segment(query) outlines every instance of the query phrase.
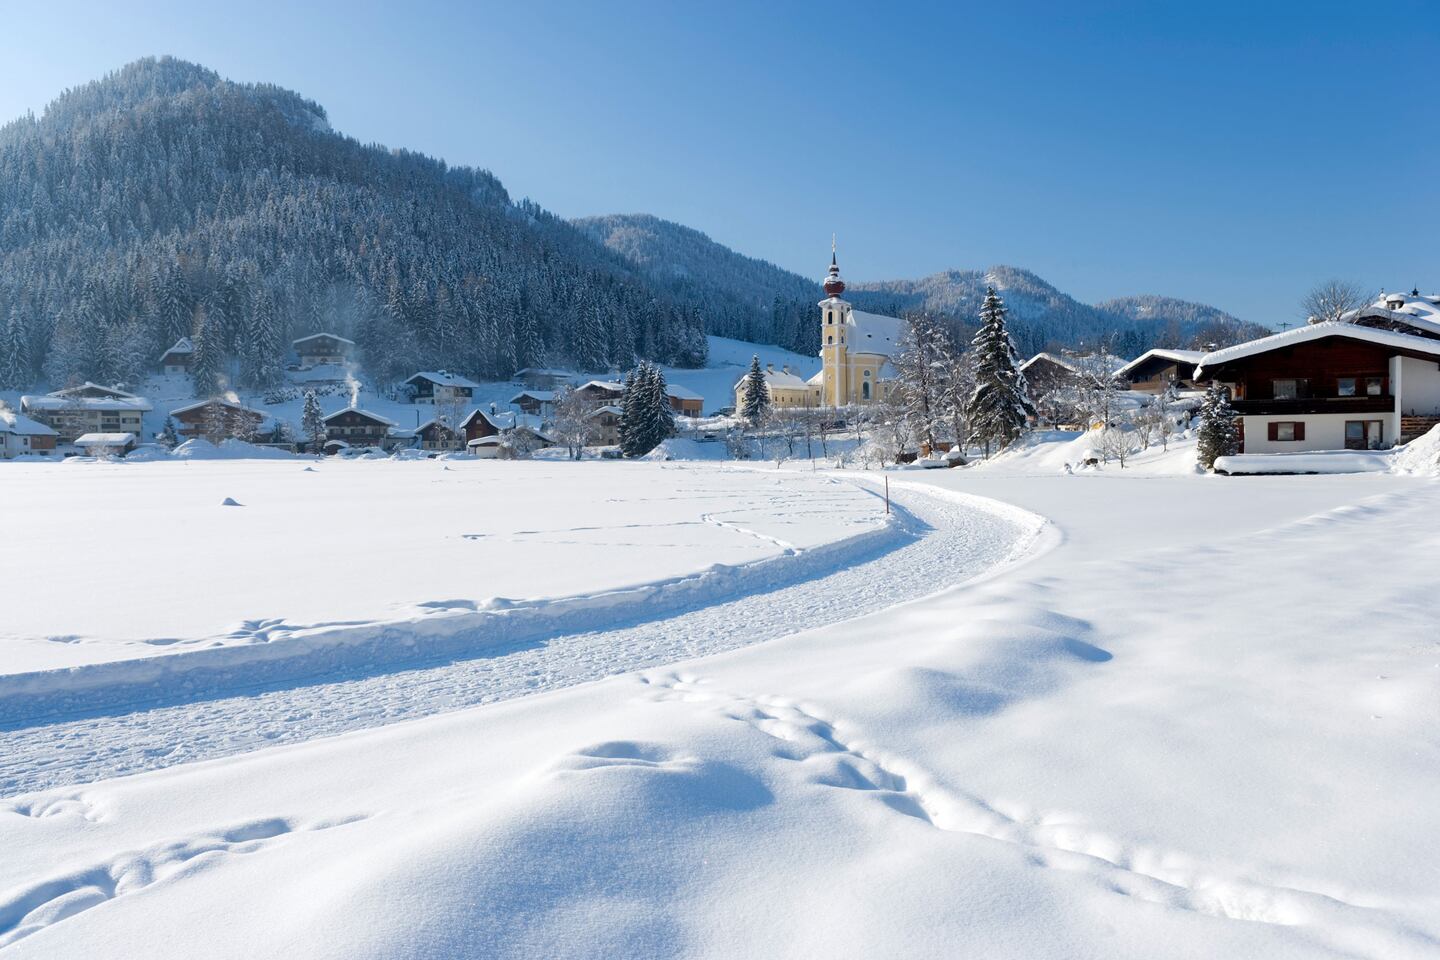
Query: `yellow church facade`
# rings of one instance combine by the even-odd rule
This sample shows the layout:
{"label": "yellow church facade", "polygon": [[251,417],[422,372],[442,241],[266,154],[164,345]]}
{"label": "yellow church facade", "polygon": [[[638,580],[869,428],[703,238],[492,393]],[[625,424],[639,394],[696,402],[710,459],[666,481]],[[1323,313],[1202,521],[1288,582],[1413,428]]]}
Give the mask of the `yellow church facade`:
{"label": "yellow church facade", "polygon": [[[821,330],[820,371],[806,381],[786,368],[767,367],[765,377],[773,408],[780,409],[861,406],[884,402],[892,393],[895,374],[892,359],[898,352],[905,330],[905,320],[856,310],[841,297],[845,288],[832,250],[832,262],[822,286],[827,297],[819,303]],[[744,408],[745,382],[743,378],[736,385],[736,410]]]}

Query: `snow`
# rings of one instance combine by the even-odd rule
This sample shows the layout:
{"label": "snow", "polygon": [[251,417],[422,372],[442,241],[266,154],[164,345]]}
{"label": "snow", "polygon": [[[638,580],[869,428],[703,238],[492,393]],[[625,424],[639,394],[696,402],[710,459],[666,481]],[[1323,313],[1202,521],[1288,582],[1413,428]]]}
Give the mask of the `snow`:
{"label": "snow", "polygon": [[[401,629],[473,637],[496,630],[483,611],[506,608],[512,620],[554,617],[569,607],[592,619],[599,597],[621,591],[650,591],[675,580],[720,570],[804,555],[825,545],[890,530],[874,498],[848,485],[790,473],[760,478],[744,469],[656,469],[624,463],[504,462],[466,458],[437,462],[310,460],[229,440],[217,447],[200,438],[181,445],[167,463],[6,464],[7,497],[28,507],[9,519],[0,550],[0,567],[25,571],[27,590],[7,598],[0,638],[0,674],[26,673],[163,655],[215,660],[232,672],[251,659],[296,659],[285,643],[299,640],[333,658],[335,646],[370,644]],[[99,602],[75,604],[77,546],[113,524],[122,510],[125,527],[144,534],[125,538],[119,563],[107,564],[84,593]],[[44,691],[52,684],[132,682],[126,674],[93,670],[26,682],[26,691]],[[243,516],[213,508],[228,496],[247,505]],[[527,605],[538,609],[521,619],[513,609]]]}
{"label": "snow", "polygon": [[442,371],[422,371],[413,375],[404,382],[412,384],[419,380],[425,380],[438,385],[444,386],[475,389],[481,387],[478,383],[460,375]]}
{"label": "snow", "polygon": [[1115,370],[1113,376],[1123,378],[1131,371],[1152,357],[1179,362],[1197,364],[1205,357],[1205,351],[1171,349],[1163,348],[1153,348]]}
{"label": "snow", "polygon": [[1216,458],[1215,472],[1233,475],[1277,474],[1338,474],[1391,471],[1393,457],[1389,451],[1365,451],[1338,450],[1297,453],[1243,454]]}
{"label": "snow", "polygon": [[[1225,478],[1110,470],[1081,478],[1029,470],[1019,458],[1003,468],[910,472],[890,484],[897,503],[917,519],[910,547],[850,562],[855,578],[787,588],[711,617],[706,606],[423,671],[380,672],[347,698],[341,682],[300,683],[119,715],[81,717],[0,731],[0,762],[11,784],[52,781],[53,787],[0,800],[0,938],[15,957],[590,957],[852,957],[903,956],[1211,958],[1434,957],[1440,934],[1440,833],[1432,830],[1440,689],[1430,593],[1440,485],[1399,475]],[[786,472],[613,463],[680,496],[714,473],[780,483]],[[228,463],[226,479],[250,520],[258,505],[234,483],[244,463]],[[404,721],[363,730],[405,711],[408,695],[433,707]],[[557,582],[552,556],[514,559]],[[707,647],[707,637],[729,625],[733,646]],[[96,781],[110,763],[143,775]],[[813,483],[875,482],[820,473]],[[313,725],[348,736],[297,737]],[[397,464],[347,464],[379,475]]]}
{"label": "snow", "polygon": [[852,309],[850,316],[854,329],[851,335],[849,345],[852,352],[890,356],[897,352],[905,329],[904,319],[874,314]]}
{"label": "snow", "polygon": [[6,408],[0,408],[0,433],[9,433],[17,435],[42,436],[58,436],[57,432],[49,426]]}

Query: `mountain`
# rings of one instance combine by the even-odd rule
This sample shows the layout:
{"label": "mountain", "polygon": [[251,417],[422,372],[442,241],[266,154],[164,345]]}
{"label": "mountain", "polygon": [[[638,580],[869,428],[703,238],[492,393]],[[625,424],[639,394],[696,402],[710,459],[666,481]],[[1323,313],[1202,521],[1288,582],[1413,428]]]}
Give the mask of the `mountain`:
{"label": "mountain", "polygon": [[[1229,344],[1270,332],[1215,308],[1165,297],[1137,296],[1089,306],[1060,291],[1027,269],[996,265],[986,270],[950,270],[919,279],[850,283],[846,296],[862,309],[898,314],[925,311],[947,318],[957,336],[968,337],[988,284],[996,287],[1006,299],[1017,344],[1026,354],[1060,346],[1074,347],[1112,337],[1114,350],[1131,356],[1157,345],[1181,347],[1210,342]],[[818,349],[813,303],[820,298],[819,282],[736,252],[693,229],[649,215],[609,215],[572,221],[576,226],[622,256],[654,282],[682,297],[700,296],[708,304],[723,304],[716,317],[706,317],[712,332],[758,342],[769,342],[807,353]]]}
{"label": "mountain", "polygon": [[637,355],[677,365],[703,364],[706,341],[699,311],[652,284],[630,261],[530,202],[513,202],[494,175],[406,151],[366,145],[332,131],[322,106],[273,85],[232,83],[196,64],[167,58],[142,60],[60,96],[38,119],[30,115],[0,127],[0,389],[81,380],[133,383],[182,335],[195,338],[202,392],[231,383],[260,388],[277,379],[290,338],[327,329],[357,340],[363,366],[384,381],[432,366],[495,379],[526,365],[551,362],[598,370],[632,363]]}
{"label": "mountain", "polygon": [[[821,295],[818,281],[800,276],[761,259],[745,256],[715,241],[697,230],[647,214],[586,217],[571,223],[639,269],[651,281],[682,301],[704,302],[708,332],[731,338],[772,344],[809,353],[818,349],[818,332],[813,322],[813,305]],[[805,311],[793,309],[796,304],[805,304]]]}

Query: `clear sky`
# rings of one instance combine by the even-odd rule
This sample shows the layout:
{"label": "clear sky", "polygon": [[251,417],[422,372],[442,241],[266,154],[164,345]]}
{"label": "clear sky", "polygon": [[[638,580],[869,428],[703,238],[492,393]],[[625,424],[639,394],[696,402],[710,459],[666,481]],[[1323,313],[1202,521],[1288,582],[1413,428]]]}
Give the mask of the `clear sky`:
{"label": "clear sky", "polygon": [[1084,301],[1153,292],[1207,302],[1263,323],[1293,320],[1298,299],[1316,281],[1336,276],[1376,288],[1440,288],[1440,2],[1304,2],[861,4],[627,2],[395,3],[145,2],[86,4],[0,1],[0,118],[40,109],[57,93],[144,55],[167,53],[202,63],[234,80],[278,82],[323,104],[336,128],[365,141],[407,147],[494,171],[510,189],[565,216],[645,211],[698,228],[731,247],[817,278],[827,263],[830,234],[839,234],[842,266],[850,279],[885,279],[1003,263],[1026,267]]}

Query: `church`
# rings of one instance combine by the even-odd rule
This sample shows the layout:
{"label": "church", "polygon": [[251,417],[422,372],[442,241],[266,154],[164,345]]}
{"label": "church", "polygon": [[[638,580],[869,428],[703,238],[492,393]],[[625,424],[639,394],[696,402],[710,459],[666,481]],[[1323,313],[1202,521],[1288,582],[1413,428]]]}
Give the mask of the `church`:
{"label": "church", "polygon": [[[819,303],[821,334],[821,370],[806,381],[786,369],[767,368],[765,376],[773,407],[780,409],[803,407],[842,407],[883,402],[890,394],[896,375],[891,358],[899,351],[905,328],[905,320],[856,310],[841,296],[847,288],[840,274],[832,243],[832,262],[822,285],[826,298]],[[744,377],[736,386],[736,409],[743,409],[745,382]]]}

